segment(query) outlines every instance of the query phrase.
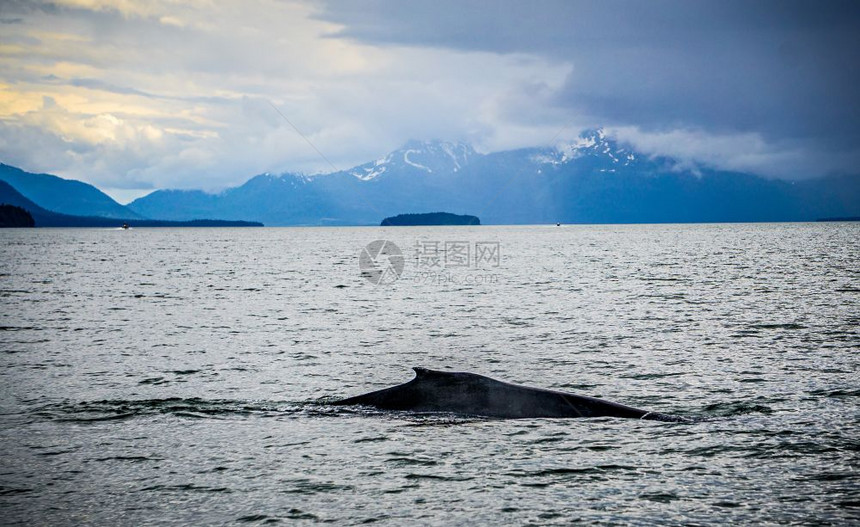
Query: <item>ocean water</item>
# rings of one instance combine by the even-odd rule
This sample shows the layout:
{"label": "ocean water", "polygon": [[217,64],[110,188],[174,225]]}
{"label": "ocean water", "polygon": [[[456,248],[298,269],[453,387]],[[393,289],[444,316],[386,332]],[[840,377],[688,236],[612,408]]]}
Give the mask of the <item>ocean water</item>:
{"label": "ocean water", "polygon": [[[785,224],[371,228],[164,229],[53,229],[0,230],[0,522],[9,525],[201,525],[289,523],[378,524],[551,524],[715,525],[728,523],[845,524],[860,522],[860,384],[857,379],[860,337],[860,223]],[[696,419],[688,424],[606,418],[497,420],[448,415],[419,415],[333,407],[326,402],[410,380],[412,366],[480,373],[511,382],[575,392]],[[377,273],[366,266],[361,252],[374,240],[387,240]]]}

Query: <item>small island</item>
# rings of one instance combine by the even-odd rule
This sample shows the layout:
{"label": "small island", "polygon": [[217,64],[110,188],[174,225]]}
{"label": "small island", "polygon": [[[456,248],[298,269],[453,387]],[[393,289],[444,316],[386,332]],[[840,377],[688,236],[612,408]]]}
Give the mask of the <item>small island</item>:
{"label": "small island", "polygon": [[443,212],[434,212],[432,213],[408,214],[402,214],[395,216],[386,218],[381,222],[380,226],[437,226],[444,225],[448,226],[455,225],[480,225],[480,221],[478,217],[469,215],[460,215]]}

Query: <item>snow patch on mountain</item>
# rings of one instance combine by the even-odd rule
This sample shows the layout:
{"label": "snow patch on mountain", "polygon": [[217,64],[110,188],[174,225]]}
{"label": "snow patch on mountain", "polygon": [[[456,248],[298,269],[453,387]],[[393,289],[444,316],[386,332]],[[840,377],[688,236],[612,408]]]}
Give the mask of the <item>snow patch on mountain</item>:
{"label": "snow patch on mountain", "polygon": [[[442,143],[442,148],[445,152],[452,160],[454,164],[454,171],[457,172],[461,167],[459,161],[458,154],[454,150],[455,146],[450,143]],[[467,151],[464,156],[464,160],[469,155]]]}
{"label": "snow patch on mountain", "polygon": [[[290,186],[295,188],[309,184],[316,176],[298,173],[290,173],[274,174],[267,172],[250,179],[246,184],[267,185],[277,185]],[[225,189],[222,193],[230,191],[232,189]]]}
{"label": "snow patch on mountain", "polygon": [[[532,161],[541,164],[562,165],[583,157],[588,156],[605,159],[613,165],[622,166],[628,166],[636,160],[635,154],[624,148],[620,147],[616,141],[607,136],[603,128],[585,131],[573,142],[557,146],[555,150],[542,152],[532,156]],[[615,168],[601,170],[601,172],[614,172]]]}
{"label": "snow patch on mountain", "polygon": [[417,141],[413,140],[408,142],[399,149],[373,162],[358,166],[347,172],[353,176],[363,181],[369,181],[388,173],[394,172],[401,168],[417,169],[428,174],[458,172],[469,163],[470,159],[477,154],[470,145],[463,143],[439,141]]}
{"label": "snow patch on mountain", "polygon": [[410,161],[409,156],[410,153],[420,154],[423,153],[419,150],[414,150],[410,149],[403,153],[403,159],[405,163],[412,166],[426,171],[432,173],[432,169],[426,166]]}

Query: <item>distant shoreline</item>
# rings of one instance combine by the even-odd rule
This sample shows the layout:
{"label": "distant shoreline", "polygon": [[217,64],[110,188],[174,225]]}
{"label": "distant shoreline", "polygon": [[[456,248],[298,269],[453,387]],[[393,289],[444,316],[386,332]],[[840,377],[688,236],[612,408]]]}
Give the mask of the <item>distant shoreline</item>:
{"label": "distant shoreline", "polygon": [[860,217],[856,216],[846,217],[822,218],[818,219],[817,218],[816,222],[856,222],[860,221]]}
{"label": "distant shoreline", "polygon": [[[817,220],[779,221],[730,221],[718,222],[714,221],[704,222],[624,222],[608,223],[576,222],[560,223],[560,227],[589,226],[626,226],[649,225],[749,225],[784,224],[810,224],[835,222],[852,220]],[[306,224],[280,225],[266,225],[262,228],[379,228],[383,225],[371,223],[348,223],[338,224],[334,223],[314,224]],[[556,223],[481,223],[481,227],[548,227],[557,228]],[[419,227],[445,226],[456,227],[469,225],[393,225],[391,226],[406,227],[410,226]]]}
{"label": "distant shoreline", "polygon": [[248,221],[211,220],[170,221],[164,220],[127,220],[98,217],[76,217],[65,215],[55,215],[43,217],[35,214],[36,222],[34,228],[93,228],[98,229],[113,228],[120,229],[125,225],[129,228],[210,228],[230,227],[240,228],[257,227],[264,227],[263,223]]}
{"label": "distant shoreline", "polygon": [[[820,224],[845,222],[850,223],[856,223],[860,220],[824,219],[796,221],[778,221],[756,222],[752,221],[742,222],[709,222],[619,223],[561,223],[560,229],[567,227],[612,226],[662,226],[681,225],[685,226],[704,225],[755,225],[778,224]],[[265,229],[326,228],[378,229],[383,226],[376,224],[315,224],[271,225],[258,224],[246,225],[145,225],[137,223],[128,225],[131,229],[142,228],[243,228],[253,227]],[[121,228],[122,223],[105,225],[35,225],[34,229],[117,229]],[[556,223],[491,224],[479,225],[486,228],[505,227],[543,227],[556,229]],[[469,225],[398,225],[395,227],[463,227]]]}

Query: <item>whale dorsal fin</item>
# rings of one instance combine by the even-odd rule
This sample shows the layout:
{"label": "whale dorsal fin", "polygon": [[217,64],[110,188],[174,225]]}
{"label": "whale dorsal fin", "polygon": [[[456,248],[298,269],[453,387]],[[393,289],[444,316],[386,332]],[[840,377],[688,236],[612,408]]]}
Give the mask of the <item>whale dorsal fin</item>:
{"label": "whale dorsal fin", "polygon": [[435,376],[442,376],[450,374],[449,372],[439,371],[421,367],[412,367],[416,374],[416,379],[420,379]]}

